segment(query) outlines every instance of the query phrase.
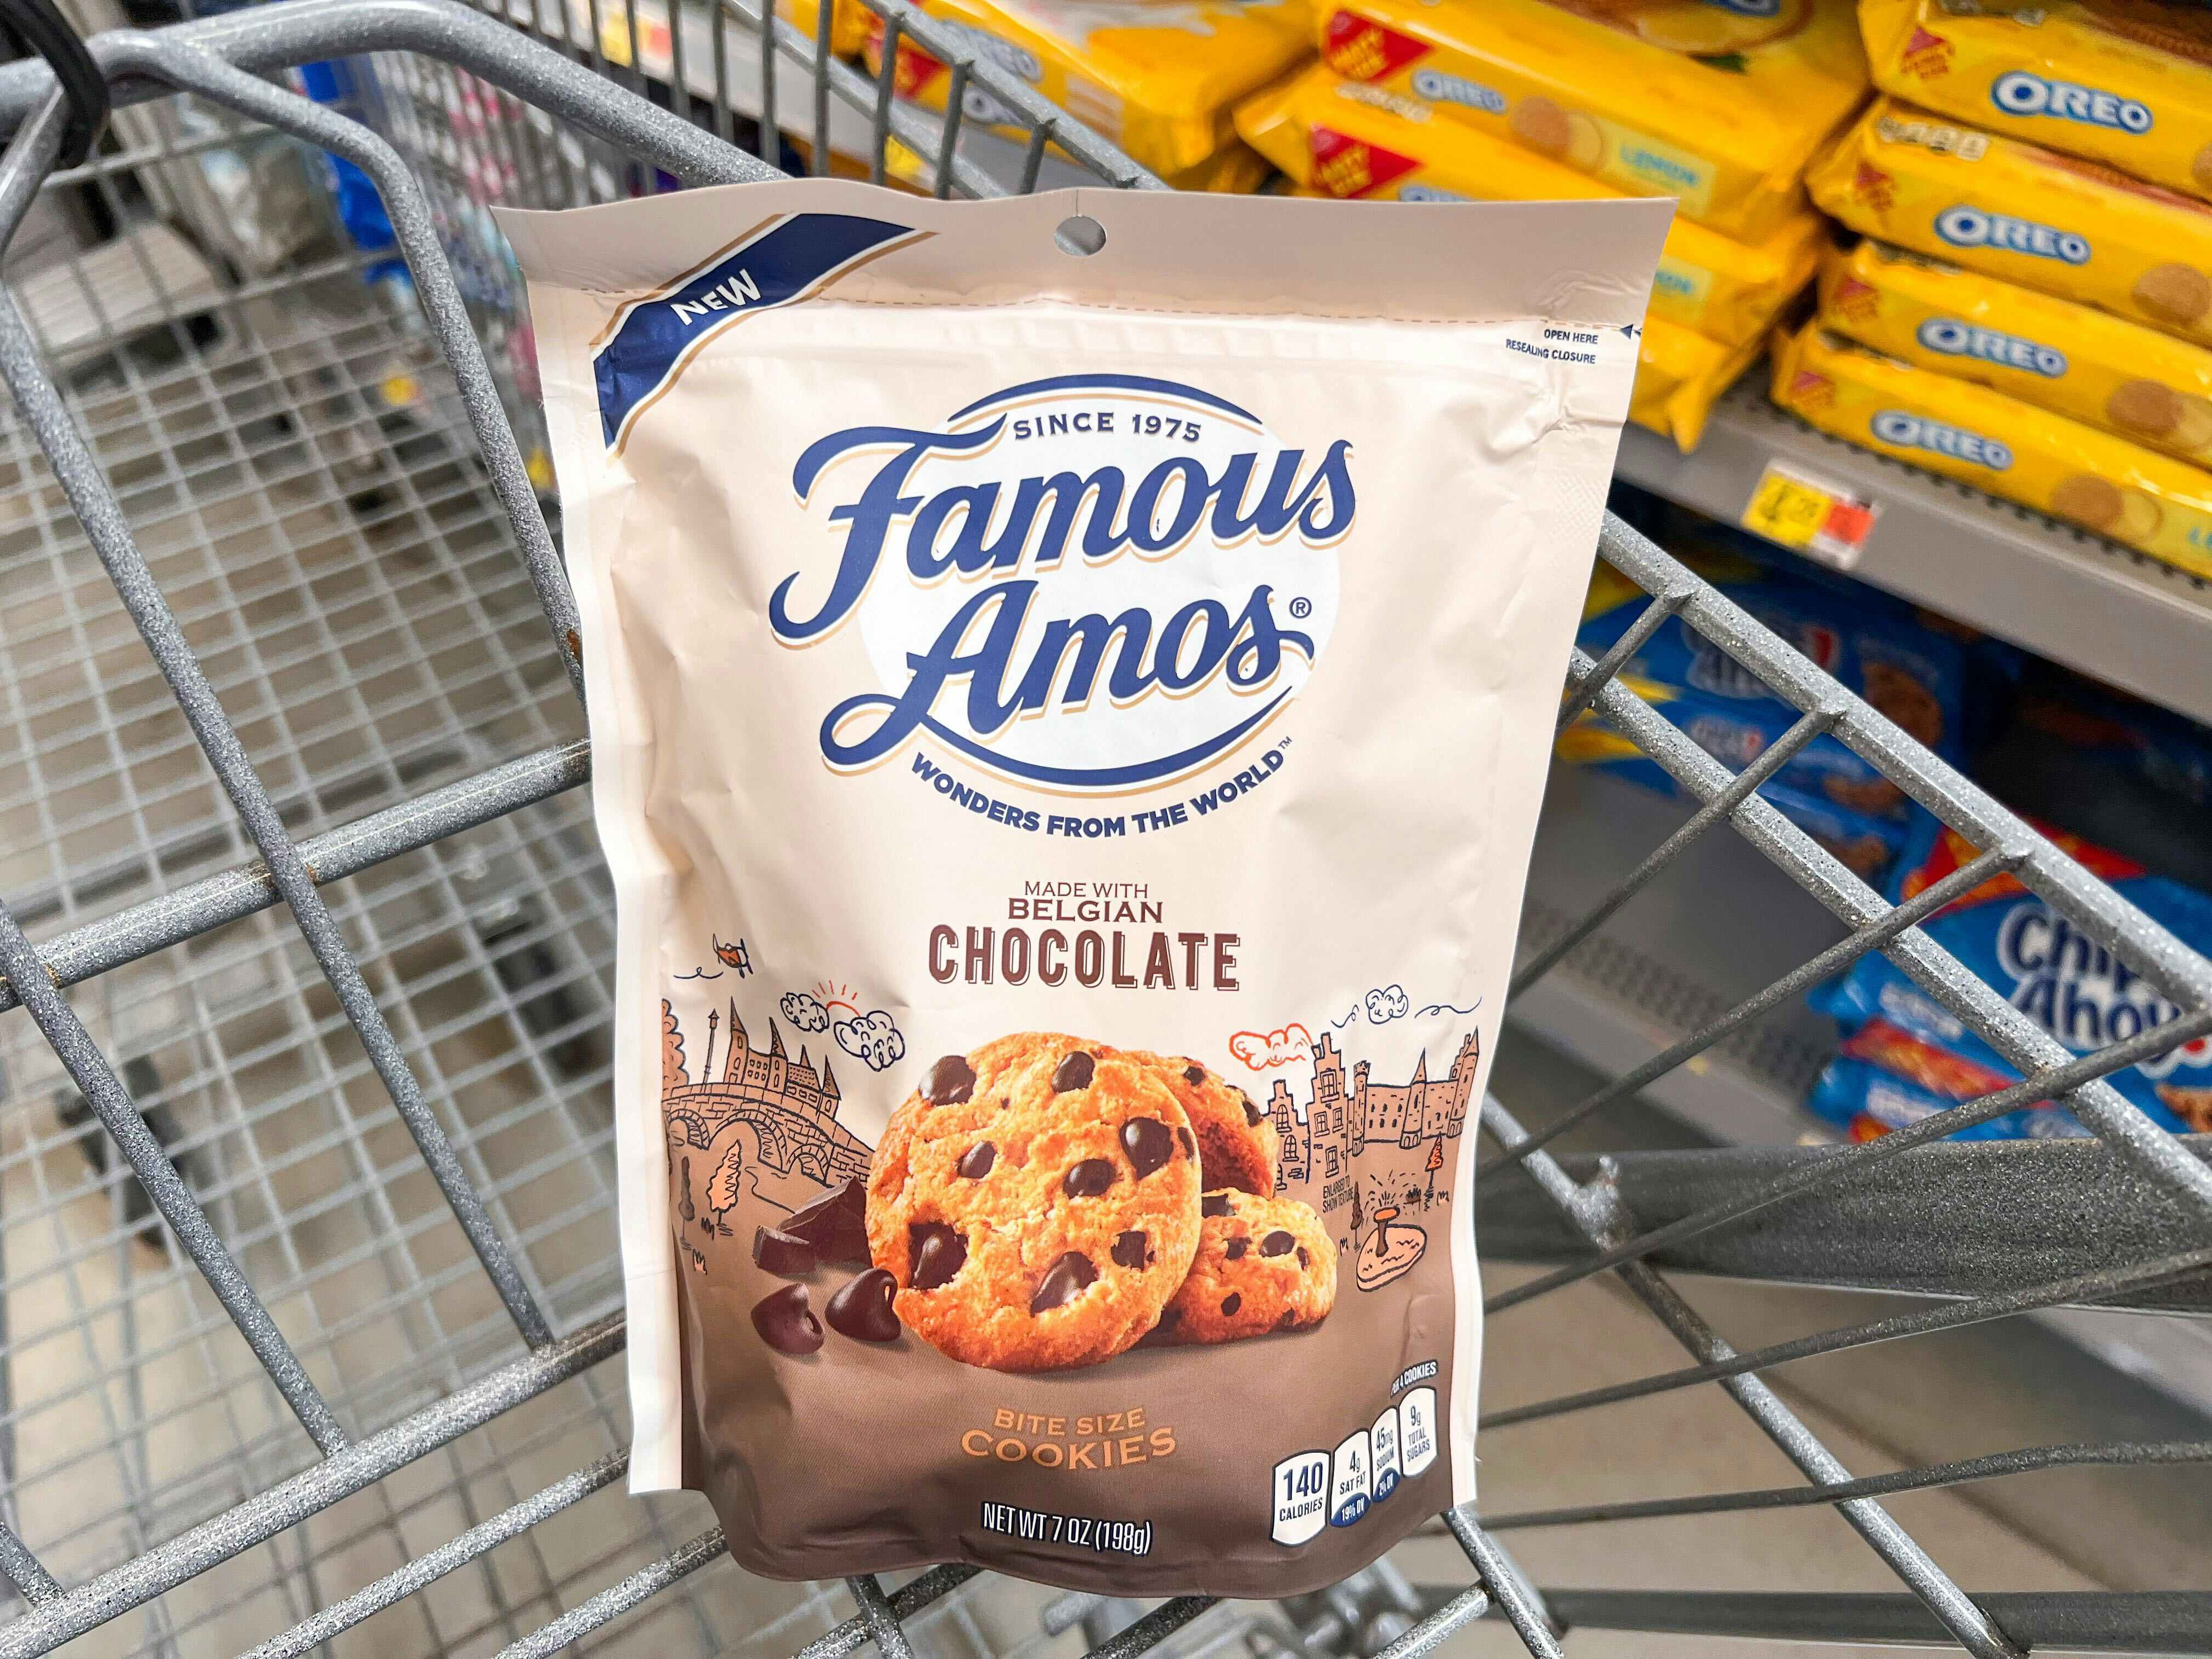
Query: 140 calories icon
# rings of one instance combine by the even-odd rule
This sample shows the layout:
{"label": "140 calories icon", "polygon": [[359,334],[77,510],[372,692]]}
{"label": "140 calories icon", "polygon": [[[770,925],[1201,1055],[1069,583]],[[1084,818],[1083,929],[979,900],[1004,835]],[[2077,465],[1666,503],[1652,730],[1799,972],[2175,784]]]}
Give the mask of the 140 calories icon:
{"label": "140 calories icon", "polygon": [[1304,1545],[1328,1526],[1348,1527],[1362,1519],[1372,1506],[1390,1498],[1402,1481],[1419,1476],[1434,1462],[1437,1449],[1435,1389],[1424,1387],[1410,1390],[1395,1406],[1385,1409],[1371,1426],[1350,1435],[1334,1449],[1301,1452],[1275,1465],[1271,1493],[1273,1541],[1285,1546]]}

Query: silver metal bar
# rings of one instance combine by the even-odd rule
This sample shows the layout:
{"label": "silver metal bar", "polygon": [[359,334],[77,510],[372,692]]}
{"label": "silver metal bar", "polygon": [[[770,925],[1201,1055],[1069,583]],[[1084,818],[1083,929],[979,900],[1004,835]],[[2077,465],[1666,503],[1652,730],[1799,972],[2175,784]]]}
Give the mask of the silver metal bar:
{"label": "silver metal bar", "polygon": [[951,192],[954,163],[960,136],[967,88],[973,65],[972,61],[964,56],[951,64],[939,144],[934,158],[933,193],[939,199],[947,199]]}
{"label": "silver metal bar", "polygon": [[60,1585],[23,1544],[12,1527],[0,1525],[0,1571],[32,1606],[50,1601],[62,1594]]}
{"label": "silver metal bar", "polygon": [[1470,1511],[1456,1508],[1446,1512],[1443,1520],[1490,1592],[1493,1603],[1510,1622],[1534,1659],[1564,1659],[1558,1628],[1543,1597],[1528,1584],[1504,1548],[1492,1540]]}
{"label": "silver metal bar", "polygon": [[897,51],[903,27],[903,20],[895,15],[885,17],[872,116],[872,126],[868,158],[871,182],[882,186],[886,181],[887,153],[896,76]]}
{"label": "silver metal bar", "polygon": [[[1510,1152],[1503,1152],[1478,1168],[1478,1176],[1486,1177],[1519,1163],[1612,1103],[1631,1096],[1718,1042],[1746,1024],[1845,968],[2007,868],[2005,855],[1991,852],[1983,855],[1806,962],[1651,1058],[1612,1080]],[[1572,943],[1589,931],[1578,926],[1568,934]],[[1750,791],[1745,790],[1729,803],[1731,811]],[[1607,914],[1618,906],[1601,905],[1600,910]],[[1662,853],[1674,845],[1671,836]]]}
{"label": "silver metal bar", "polygon": [[[526,1340],[538,1346],[551,1332],[510,1252],[421,1091],[419,1085],[246,753],[152,576],[98,463],[44,368],[13,300],[0,293],[0,371],[45,451],[127,610],[249,832],[455,1216]],[[39,171],[24,144],[16,143],[0,160],[0,203]],[[12,220],[0,208],[0,245]],[[0,962],[23,995],[23,981]]]}
{"label": "silver metal bar", "polygon": [[1808,1506],[1948,1487],[1976,1481],[2067,1468],[2178,1466],[2212,1462],[2212,1441],[2074,1443],[2028,1448],[1870,1477],[1791,1487],[1717,1492],[1691,1497],[1573,1506],[1490,1516],[1486,1524],[1499,1531],[1715,1513]]}
{"label": "silver metal bar", "polygon": [[596,1322],[443,1397],[387,1429],[356,1442],[337,1454],[41,1605],[0,1629],[0,1659],[30,1659],[99,1626],[343,1500],[621,1351],[625,1329],[619,1316]]}
{"label": "silver metal bar", "polygon": [[[520,757],[300,842],[300,857],[312,880],[323,886],[578,787],[590,778],[589,744],[581,741]],[[68,932],[49,941],[39,954],[45,977],[64,988],[279,903],[282,896],[265,864],[245,863]],[[13,983],[0,980],[0,1012],[18,1005]]]}
{"label": "silver metal bar", "polygon": [[542,1521],[617,1480],[629,1467],[628,1453],[616,1452],[605,1456],[452,1539],[250,1651],[244,1659],[295,1659],[444,1576],[481,1558],[499,1545],[520,1536]]}
{"label": "silver metal bar", "polygon": [[[2027,848],[2033,854],[2020,872],[2024,885],[2063,910],[2131,963],[2170,998],[2186,1008],[2212,1006],[2212,965],[2043,838],[1983,789],[1960,775],[1862,700],[1844,691],[1844,712],[1837,735],[1907,793],[1982,849]],[[1779,695],[1802,709],[1824,705],[1838,695],[1832,680],[1729,599],[1701,583],[1683,606],[1684,620],[1759,675]],[[1680,563],[1616,516],[1607,513],[1601,533],[1601,554],[1609,563],[1645,586],[1686,574]]]}
{"label": "silver metal bar", "polygon": [[891,1610],[880,1587],[873,1575],[856,1575],[844,1581],[859,1609],[860,1617],[882,1659],[914,1659],[913,1650],[897,1616]]}
{"label": "silver metal bar", "polygon": [[[1846,1498],[1837,1510],[1966,1649],[1981,1659],[2021,1659],[2021,1650],[1951,1580],[1920,1546],[1873,1498]],[[1722,1380],[1721,1386],[1810,1480],[1831,1484],[1851,1479],[1848,1470],[1759,1378],[1742,1375]],[[1630,1214],[1616,1193],[1602,1183],[1577,1188],[1549,1153],[1537,1152],[1524,1165],[1539,1186],[1589,1243],[1601,1250],[1630,1230]],[[1735,1351],[1646,1262],[1629,1261],[1616,1269],[1622,1283],[1701,1364],[1733,1358]],[[1504,1146],[1516,1146],[1527,1133],[1494,1097],[1486,1097],[1480,1109],[1484,1127]]]}
{"label": "silver metal bar", "polygon": [[[2029,1311],[2061,1306],[2110,1304],[2124,1289],[2160,1285],[2212,1264],[2212,1249],[2166,1256],[2136,1267],[2105,1269],[2017,1291],[1845,1327],[1737,1354],[1724,1361],[1680,1369],[1482,1414],[1478,1427],[1486,1431],[1667,1392],[1728,1376],[1768,1370],[1797,1360],[1911,1337],[1953,1330]],[[2212,1283],[2201,1291],[2208,1310],[2212,1310]]]}
{"label": "silver metal bar", "polygon": [[1093,1647],[1085,1659],[1136,1659],[1218,1603],[1218,1598],[1209,1596],[1181,1596],[1162,1603],[1107,1640]]}
{"label": "silver metal bar", "polygon": [[[892,1614],[898,1619],[908,1618],[979,1575],[980,1570],[972,1566],[951,1565],[934,1567],[890,1594],[888,1600]],[[865,1617],[857,1614],[800,1648],[792,1659],[842,1659],[871,1640],[872,1633]]]}
{"label": "silver metal bar", "polygon": [[[1689,1634],[1711,1638],[1896,1646],[1950,1646],[1944,1628],[1917,1599],[1894,1595],[1673,1591],[1612,1591],[1567,1589],[1549,1592],[1550,1601],[1572,1628]],[[1977,1591],[1974,1600],[2033,1652],[2162,1655],[2212,1655],[2212,1591],[2022,1593]]]}
{"label": "silver metal bar", "polygon": [[547,1659],[600,1626],[697,1571],[726,1557],[727,1543],[718,1526],[694,1538],[675,1552],[607,1589],[524,1639],[502,1649],[497,1659]]}
{"label": "silver metal bar", "polygon": [[[1485,1310],[1493,1312],[1528,1303],[1583,1279],[1660,1252],[1754,1214],[1789,1196],[1863,1176],[1869,1166],[1889,1162],[1965,1128],[2050,1097],[2087,1091],[2097,1079],[2212,1030],[2212,1012],[2183,1016],[2140,1039],[2116,1044],[2086,1057],[1856,1146],[1825,1149],[1826,1157],[1796,1165],[1771,1179],[1746,1188],[1698,1212],[1651,1229],[1565,1267],[1487,1298]],[[2212,1166],[2197,1158],[2180,1140],[2154,1130],[2172,1148],[2175,1158],[2194,1164],[2200,1176],[2212,1181]],[[2205,1218],[2192,1215],[2185,1236],[2206,1237]],[[2125,1140],[2102,1139],[2100,1143],[2124,1155],[2130,1148]],[[2160,1168],[2146,1172],[2160,1180],[2166,1172]],[[2027,1143],[2056,1150],[2056,1143]]]}
{"label": "silver metal bar", "polygon": [[1564,732],[1589,708],[1599,692],[1668,620],[1678,614],[1693,590],[1688,582],[1680,582],[1650,597],[1650,601],[1624,635],[1585,670],[1571,671],[1554,732]]}
{"label": "silver metal bar", "polygon": [[1470,1587],[1427,1616],[1382,1650],[1374,1659],[1419,1659],[1435,1650],[1465,1626],[1483,1616],[1489,1606],[1489,1597],[1481,1587]]}

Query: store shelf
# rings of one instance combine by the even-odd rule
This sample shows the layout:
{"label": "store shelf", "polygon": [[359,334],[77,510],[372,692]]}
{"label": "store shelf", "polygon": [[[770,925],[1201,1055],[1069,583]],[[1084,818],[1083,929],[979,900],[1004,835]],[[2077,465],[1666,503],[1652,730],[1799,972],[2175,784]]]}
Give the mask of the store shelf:
{"label": "store shelf", "polygon": [[[1506,1022],[1522,1034],[1609,1079],[1639,1065],[1844,936],[1841,924],[1739,836],[1717,828],[1507,1010]],[[1642,1098],[1724,1145],[1784,1145],[1834,1139],[1835,1130],[1802,1109],[1808,1089],[1834,1048],[1834,1027],[1799,1001],[1782,1006],[1642,1091]],[[1682,821],[1686,805],[1601,774],[1555,766],[1549,781],[1519,938],[1522,957],[1554,939]],[[2212,1413],[2212,1321],[2067,1308],[2031,1316],[2108,1364],[2195,1407]]]}
{"label": "store shelf", "polygon": [[2212,586],[2095,536],[1830,437],[1776,408],[1765,396],[1764,371],[1756,368],[1717,407],[1698,452],[1685,457],[1658,434],[1632,427],[1620,447],[1620,477],[1727,522],[1735,523],[1769,461],[1778,461],[1859,491],[1879,504],[1881,514],[1852,574],[2197,719],[2212,722]]}

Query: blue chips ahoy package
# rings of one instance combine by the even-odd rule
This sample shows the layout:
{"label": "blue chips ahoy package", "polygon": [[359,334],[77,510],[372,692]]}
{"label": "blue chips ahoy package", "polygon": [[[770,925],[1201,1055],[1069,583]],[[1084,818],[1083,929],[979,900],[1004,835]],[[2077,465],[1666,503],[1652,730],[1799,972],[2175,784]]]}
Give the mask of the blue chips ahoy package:
{"label": "blue chips ahoy package", "polygon": [[[1925,932],[2070,1051],[2085,1054],[2177,1018],[2179,1008],[2112,952],[2010,876],[1993,878],[1927,921]],[[1813,994],[1813,1006],[1837,1018],[1847,1032],[1842,1056],[1824,1075],[1810,1103],[1816,1111],[1862,1136],[2009,1086],[2021,1073],[1884,957],[1875,953]],[[2212,1133],[2212,1039],[2200,1038],[2111,1077],[2117,1090],[2164,1127]],[[2061,848],[2179,939],[2199,951],[2212,950],[2212,898],[2072,836],[2045,830]],[[1919,839],[1926,851],[1901,872],[1893,897],[1905,900],[1972,860],[1977,853],[1957,833],[1929,818]],[[1980,1135],[2079,1133],[2063,1109],[2046,1106],[2012,1114],[1979,1127]]]}

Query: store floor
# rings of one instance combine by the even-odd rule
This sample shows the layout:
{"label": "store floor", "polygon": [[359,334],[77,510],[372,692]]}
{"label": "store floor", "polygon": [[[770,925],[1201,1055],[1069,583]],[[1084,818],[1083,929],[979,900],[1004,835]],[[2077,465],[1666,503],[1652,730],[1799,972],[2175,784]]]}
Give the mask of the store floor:
{"label": "store floor", "polygon": [[[2203,1437],[2205,1420],[2038,1327],[2017,1322],[1940,1339],[1898,1343],[1784,1368],[1768,1381],[1855,1475],[2039,1443],[2122,1435],[2152,1438]],[[2202,1583],[2202,1540],[2212,1515],[2212,1481],[2192,1471],[2078,1471],[2024,1477],[1892,1500],[1886,1506],[1960,1585],[1973,1591],[2181,1588]],[[1715,1385],[1492,1431],[1481,1444],[1481,1510],[1487,1515],[1590,1503],[1802,1484],[1802,1477]],[[1500,1537],[1534,1583],[1551,1587],[1897,1593],[1902,1586],[1845,1522],[1825,1507],[1505,1532]],[[1625,1289],[1592,1281],[1498,1314],[1486,1333],[1483,1401],[1492,1410],[1685,1364],[1685,1353]],[[1826,1291],[1680,1280],[1678,1288],[1739,1348],[1879,1316],[1896,1299]],[[1548,1121],[1595,1085],[1587,1072],[1508,1031],[1494,1072],[1492,1089],[1531,1127]],[[1795,1652],[1793,1644],[1583,1631],[1566,1644],[1576,1659]],[[1632,1104],[1565,1138],[1562,1150],[1586,1152],[1696,1144],[1674,1121]],[[1463,1578],[1463,1564],[1449,1538],[1408,1544],[1396,1557],[1416,1583]],[[1520,1653],[1511,1632],[1493,1624],[1468,1633],[1450,1650],[1471,1656]],[[1500,1265],[1489,1269],[1492,1290],[1534,1271]]]}

